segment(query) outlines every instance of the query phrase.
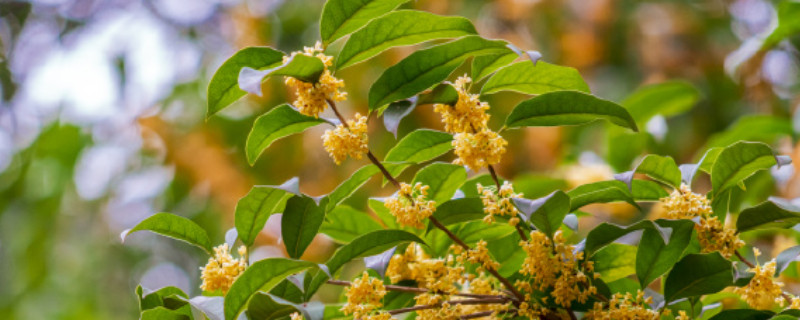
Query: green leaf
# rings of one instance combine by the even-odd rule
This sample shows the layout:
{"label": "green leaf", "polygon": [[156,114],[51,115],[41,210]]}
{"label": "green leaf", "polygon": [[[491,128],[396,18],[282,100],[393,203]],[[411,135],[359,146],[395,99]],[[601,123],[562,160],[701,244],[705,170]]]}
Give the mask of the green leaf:
{"label": "green leaf", "polygon": [[417,105],[430,104],[445,104],[454,105],[458,100],[458,93],[451,83],[442,83],[437,85],[429,91],[425,91],[419,94],[418,97]]}
{"label": "green leaf", "polygon": [[[385,162],[401,162],[418,163],[430,160],[444,154],[452,149],[452,135],[444,132],[424,129],[420,129],[412,132],[407,135],[396,144],[387,154],[385,158]],[[391,169],[387,168],[394,177],[398,175],[409,165],[398,165]]]}
{"label": "green leaf", "polygon": [[654,182],[643,180],[633,180],[631,191],[624,182],[616,180],[603,181],[582,185],[567,192],[571,200],[571,212],[587,205],[597,203],[607,203],[611,202],[624,201],[638,208],[638,206],[635,201],[656,201],[669,195],[661,186]]}
{"label": "green leaf", "polygon": [[296,54],[279,66],[270,69],[262,70],[258,70],[248,67],[244,67],[239,74],[238,81],[239,87],[244,91],[261,96],[262,94],[261,86],[263,81],[272,76],[289,76],[305,82],[316,83],[326,68],[320,58],[307,56],[303,54]]}
{"label": "green leaf", "polygon": [[600,224],[588,233],[584,247],[584,251],[587,258],[591,256],[604,247],[623,236],[635,231],[645,229],[651,229],[658,232],[665,244],[669,244],[669,241],[672,230],[668,226],[663,228],[660,224],[662,220],[654,222],[650,220],[643,220],[628,226],[621,226],[605,222]]}
{"label": "green leaf", "polygon": [[603,280],[607,282],[611,282],[629,276],[635,272],[635,263],[637,255],[637,250],[635,246],[621,244],[613,243],[598,251],[593,255],[592,260],[596,262],[594,271],[601,274]]}
{"label": "green leaf", "polygon": [[136,289],[136,293],[139,299],[139,310],[142,311],[158,307],[165,307],[168,309],[173,310],[181,307],[186,304],[185,300],[189,296],[179,288],[172,286],[164,287],[154,291],[144,288],[140,285]]}
{"label": "green leaf", "polygon": [[305,261],[293,260],[282,258],[269,258],[251,264],[234,282],[225,297],[225,320],[231,320],[236,319],[243,310],[252,297],[259,291],[268,291],[289,276],[307,269],[319,267],[314,263]]}
{"label": "green leaf", "polygon": [[319,231],[329,236],[337,242],[342,243],[348,243],[352,241],[356,238],[364,234],[374,231],[383,229],[380,224],[367,214],[345,205],[337,207],[326,215],[326,219],[323,223]]}
{"label": "green leaf", "polygon": [[771,148],[767,145],[762,143],[748,142],[738,142],[722,150],[713,165],[711,171],[711,182],[714,196],[721,194],[727,189],[735,186],[758,171],[768,169],[777,164],[777,160]]}
{"label": "green leaf", "polygon": [[292,258],[300,258],[319,230],[325,217],[325,213],[324,206],[318,206],[313,199],[303,196],[293,196],[286,202],[286,206],[281,219],[281,230],[282,236],[288,255]]}
{"label": "green leaf", "polygon": [[417,172],[412,183],[421,183],[430,187],[428,191],[427,199],[435,201],[438,205],[452,198],[458,188],[466,181],[467,175],[466,170],[461,166],[448,163],[432,163]]}
{"label": "green leaf", "polygon": [[665,301],[670,302],[682,298],[694,297],[706,294],[715,293],[733,284],[733,272],[732,263],[721,256],[718,252],[707,254],[689,254],[682,258],[672,269],[665,279],[664,291]]}
{"label": "green leaf", "polygon": [[798,256],[800,256],[800,246],[793,246],[779,253],[776,259],[776,264],[775,277],[777,277],[793,262],[797,260]]}
{"label": "green leaf", "polygon": [[180,312],[175,310],[171,310],[163,307],[157,307],[155,308],[146,310],[141,313],[140,319],[143,320],[189,320],[190,317]]}
{"label": "green leaf", "polygon": [[304,115],[288,104],[283,104],[271,110],[265,114],[257,118],[248,136],[246,144],[246,153],[249,164],[253,165],[261,154],[275,141],[281,138],[294,134],[302,132],[309,128],[325,122],[321,119]]}
{"label": "green leaf", "polygon": [[204,249],[207,253],[211,254],[212,250],[212,245],[207,233],[204,229],[191,220],[184,217],[169,213],[157,213],[145,219],[132,228],[124,231],[120,234],[123,242],[129,234],[139,231],[149,231],[191,244]]}
{"label": "green leaf", "polygon": [[238,202],[235,209],[235,226],[239,237],[246,246],[251,246],[264,226],[269,217],[273,214],[282,212],[285,207],[286,201],[293,192],[289,191],[297,187],[298,178],[293,178],[279,186],[255,186],[243,197]]}
{"label": "green leaf", "polygon": [[628,111],[637,123],[645,123],[651,119],[654,115],[661,115],[665,117],[669,117],[683,113],[691,109],[700,100],[700,92],[691,84],[687,82],[679,80],[674,80],[641,87],[631,94],[621,103]]}
{"label": "green leaf", "polygon": [[600,99],[588,94],[576,91],[557,91],[540,95],[520,103],[513,109],[506,120],[505,125],[510,128],[529,126],[553,126],[586,124],[597,120],[605,119],[616,125],[638,131],[636,124],[633,119],[624,108],[610,101]]}
{"label": "green leaf", "polygon": [[484,85],[481,90],[481,94],[490,94],[502,91],[513,91],[526,94],[537,95],[557,91],[569,90],[590,93],[590,89],[576,69],[551,64],[541,61],[537,62],[535,65],[529,61],[521,61],[505,67],[497,71]]}
{"label": "green leaf", "polygon": [[505,53],[480,56],[474,58],[472,62],[471,71],[471,77],[475,83],[490,75],[499,69],[508,65],[514,61],[518,56],[515,52]]}
{"label": "green leaf", "polygon": [[414,110],[417,105],[412,99],[393,102],[389,104],[382,114],[385,128],[397,138],[397,132],[400,122]]}
{"label": "green leaf", "polygon": [[246,94],[246,92],[240,89],[238,83],[239,74],[242,68],[247,67],[255,69],[269,69],[281,65],[284,53],[280,51],[267,47],[249,47],[241,50],[236,53],[222,64],[212,77],[207,90],[207,117],[210,117],[231,104]]}
{"label": "green leaf", "polygon": [[774,314],[774,312],[765,310],[743,309],[731,309],[727,310],[724,310],[709,319],[710,320],[766,320],[771,318]]}
{"label": "green leaf", "polygon": [[793,1],[781,1],[776,8],[778,24],[776,28],[768,35],[764,41],[762,48],[770,48],[787,38],[800,32],[800,22],[797,18],[800,14],[800,3]]}
{"label": "green leaf", "polygon": [[565,217],[570,211],[570,197],[560,189],[545,197],[533,200],[519,198],[513,199],[515,204],[524,215],[525,218],[533,224],[536,228],[544,233],[551,239],[561,225]]}
{"label": "green leaf", "polygon": [[369,96],[369,109],[373,110],[395,101],[411,97],[443,81],[469,57],[490,54],[509,52],[505,41],[499,40],[487,40],[477,36],[467,36],[453,41],[415,52],[388,69],[374,82],[370,89]]}
{"label": "green leaf", "polygon": [[659,181],[675,188],[679,188],[681,183],[681,172],[672,157],[655,155],[652,154],[647,156],[632,170],[616,175],[615,178],[625,183],[630,187],[635,173],[643,173],[657,181]]}
{"label": "green leaf", "polygon": [[518,250],[521,237],[515,232],[512,233],[500,239],[488,243],[487,248],[496,262],[500,263],[500,267],[498,271],[503,277],[509,277],[520,270],[522,264],[526,256],[524,250]]}
{"label": "green leaf", "polygon": [[409,0],[330,0],[325,3],[320,22],[320,35],[324,44],[328,44],[355,31],[365,25],[373,19],[393,10]]}
{"label": "green leaf", "polygon": [[277,303],[270,297],[270,295],[259,292],[253,296],[247,307],[247,314],[249,319],[261,319],[265,320],[280,319],[287,319],[289,315],[298,311],[296,308],[290,305]]}
{"label": "green leaf", "polygon": [[755,206],[742,210],[736,222],[736,227],[738,232],[744,232],[752,230],[777,228],[782,229],[787,229],[792,227],[800,222],[800,209],[781,199],[773,198],[768,201],[763,202]]}
{"label": "green leaf", "polygon": [[774,143],[778,137],[792,137],[793,131],[791,120],[787,118],[783,118],[767,115],[748,115],[738,119],[724,130],[712,136],[703,149],[708,149],[714,147],[725,147],[735,143],[741,140],[770,143]]}
{"label": "green leaf", "polygon": [[[441,223],[446,226],[458,223],[474,220],[479,220],[485,218],[485,213],[483,207],[483,203],[481,199],[476,197],[471,197],[469,198],[465,198],[455,199],[444,202],[439,205],[433,215]],[[433,226],[429,224],[429,229],[433,228]]]}
{"label": "green leaf", "polygon": [[651,282],[665,273],[680,259],[688,246],[694,229],[694,223],[689,220],[662,220],[658,222],[662,226],[672,228],[669,244],[665,244],[661,235],[656,231],[652,229],[645,229],[639,244],[636,261],[636,274],[642,289],[646,288]]}
{"label": "green leaf", "polygon": [[412,45],[438,39],[459,37],[478,33],[468,19],[461,17],[451,17],[441,16],[425,12],[412,10],[402,10],[388,13],[371,21],[362,28],[352,34],[345,44],[336,60],[336,69],[342,69],[370,58],[392,47]]}
{"label": "green leaf", "polygon": [[351,196],[375,175],[380,172],[379,168],[373,164],[369,164],[360,168],[333,190],[327,197],[329,200],[327,207],[328,212],[329,211]]}

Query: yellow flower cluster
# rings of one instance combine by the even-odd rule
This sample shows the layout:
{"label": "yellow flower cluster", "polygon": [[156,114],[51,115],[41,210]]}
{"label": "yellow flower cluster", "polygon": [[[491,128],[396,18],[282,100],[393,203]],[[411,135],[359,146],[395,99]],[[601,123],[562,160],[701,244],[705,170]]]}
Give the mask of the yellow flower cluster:
{"label": "yellow flower cluster", "polygon": [[708,253],[717,251],[726,258],[729,258],[735,254],[737,250],[745,245],[744,241],[740,240],[734,229],[726,228],[720,220],[716,217],[703,217],[695,227],[698,235],[698,239],[703,253]]}
{"label": "yellow flower cluster", "polygon": [[574,246],[567,245],[561,231],[557,231],[552,241],[543,233],[537,230],[530,233],[530,241],[520,241],[520,245],[527,254],[519,273],[528,276],[529,281],[517,281],[516,285],[528,295],[535,291],[546,291],[552,289],[550,296],[554,299],[555,303],[564,307],[570,307],[574,300],[584,304],[590,295],[597,293],[597,289],[590,282],[589,277],[578,267],[582,267],[587,272],[592,273],[595,278],[600,275],[593,272],[594,268],[591,261],[584,262],[581,266],[578,261],[583,260],[583,252],[574,253]]}
{"label": "yellow flower cluster", "polygon": [[297,312],[290,314],[290,320],[302,320],[305,318]]}
{"label": "yellow flower cluster", "polygon": [[376,310],[383,306],[382,300],[387,292],[383,283],[380,279],[369,277],[368,271],[364,271],[361,278],[355,279],[350,286],[346,288],[345,293],[347,301],[341,309],[342,312],[347,315],[353,314],[354,318],[359,319],[368,319],[372,320],[387,319],[391,318],[389,314],[385,312]]}
{"label": "yellow flower cluster", "polygon": [[454,152],[458,157],[453,163],[461,165],[466,165],[471,170],[476,172],[487,166],[496,164],[500,162],[504,153],[506,152],[507,141],[500,135],[488,129],[484,129],[475,133],[459,133],[455,134],[452,144],[454,148]]}
{"label": "yellow flower cluster", "polygon": [[326,130],[322,138],[325,149],[337,164],[340,164],[348,155],[352,158],[357,159],[361,159],[363,155],[368,152],[367,117],[356,113],[355,120],[347,120],[347,126],[340,124],[333,130]]}
{"label": "yellow flower cluster", "polygon": [[398,223],[403,226],[409,226],[417,228],[424,228],[422,221],[432,215],[435,210],[435,202],[431,200],[427,200],[427,192],[429,186],[418,183],[412,186],[402,182],[400,189],[397,195],[386,200],[384,205],[396,219]]}
{"label": "yellow flower cluster", "polygon": [[712,211],[708,198],[706,196],[695,193],[694,194],[686,184],[682,184],[679,190],[674,190],[669,197],[663,198],[661,201],[667,216],[670,219],[691,219],[695,217],[704,217],[710,215]]}
{"label": "yellow flower cluster", "polygon": [[403,280],[411,280],[416,281],[419,287],[428,289],[435,292],[446,293],[456,292],[457,288],[455,284],[463,282],[465,270],[462,266],[456,265],[456,261],[450,256],[445,259],[431,259],[422,249],[417,243],[409,246],[403,254],[395,254],[390,261],[386,271],[386,275],[393,284]]}
{"label": "yellow flower cluster", "polygon": [[317,117],[327,106],[327,100],[336,101],[341,101],[345,100],[347,96],[347,92],[340,92],[339,89],[344,87],[343,80],[334,77],[328,67],[332,66],[333,58],[322,53],[323,48],[320,42],[317,42],[314,47],[305,47],[303,52],[294,52],[289,56],[284,58],[284,64],[297,54],[320,58],[326,68],[316,83],[305,82],[292,77],[286,77],[285,82],[287,85],[296,88],[296,98],[294,104],[302,114]]}
{"label": "yellow flower cluster", "polygon": [[487,241],[481,240],[476,243],[475,247],[469,250],[463,250],[463,248],[457,245],[451,245],[450,250],[457,255],[457,261],[462,264],[466,262],[477,264],[481,267],[477,270],[482,271],[481,268],[496,270],[499,268],[499,263],[493,260],[490,255],[487,246]]}
{"label": "yellow flower cluster", "polygon": [[520,213],[513,203],[513,198],[521,198],[522,194],[514,193],[512,185],[507,181],[505,181],[496,194],[493,187],[483,187],[481,184],[477,184],[477,189],[482,199],[486,216],[483,221],[487,223],[493,223],[495,220],[495,216],[510,216],[509,224],[516,226],[519,222],[519,218],[516,216]]}
{"label": "yellow flower cluster", "polygon": [[[774,277],[776,266],[776,262],[774,259],[763,265],[756,265],[755,268],[750,268],[748,271],[755,274],[747,286],[735,288],[734,292],[740,295],[742,299],[746,301],[750,306],[756,309],[771,309],[776,303],[782,306],[786,302],[782,294],[782,289],[783,283],[777,281]],[[793,298],[792,305],[796,304]]]}
{"label": "yellow flower cluster", "polygon": [[486,126],[490,116],[485,112],[490,108],[488,104],[479,100],[477,94],[470,94],[467,90],[467,85],[473,80],[466,75],[458,78],[455,82],[454,85],[458,93],[458,100],[454,106],[443,104],[434,104],[434,111],[441,114],[443,123],[445,124],[445,130],[450,133],[462,133],[478,131]]}
{"label": "yellow flower cluster", "polygon": [[673,219],[691,219],[697,217],[701,218],[695,226],[702,253],[708,253],[717,251],[726,258],[730,258],[739,249],[744,246],[744,242],[740,240],[734,229],[726,228],[723,223],[717,217],[713,216],[713,212],[708,200],[705,196],[691,192],[687,185],[682,184],[679,190],[674,191],[670,196],[661,199],[661,203],[666,211],[667,217]]}
{"label": "yellow flower cluster", "polygon": [[584,319],[601,320],[607,320],[646,319],[655,320],[660,319],[659,313],[654,310],[647,309],[646,306],[652,303],[652,297],[644,298],[644,292],[639,290],[635,297],[630,293],[622,294],[618,293],[613,295],[609,301],[607,310],[604,308],[602,303],[595,303],[594,308],[586,314]]}
{"label": "yellow flower cluster", "polygon": [[247,266],[244,256],[246,255],[246,247],[242,246],[238,249],[240,259],[234,259],[230,253],[230,249],[227,243],[214,248],[214,256],[210,258],[205,266],[200,268],[202,283],[200,287],[203,291],[213,292],[219,290],[224,294],[227,293],[233,283],[238,276],[243,273]]}

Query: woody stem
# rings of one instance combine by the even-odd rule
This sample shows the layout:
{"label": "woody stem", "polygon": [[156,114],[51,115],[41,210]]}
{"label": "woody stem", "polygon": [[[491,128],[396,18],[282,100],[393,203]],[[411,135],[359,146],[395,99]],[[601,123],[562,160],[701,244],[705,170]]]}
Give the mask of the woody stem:
{"label": "woody stem", "polygon": [[[391,285],[384,285],[385,289],[388,291],[393,291],[411,293],[431,293],[438,294],[438,292],[431,291],[427,289],[423,288],[409,287],[405,286]],[[500,295],[490,295],[467,293],[453,293],[448,295],[458,296],[479,299],[507,299],[507,297]],[[328,280],[327,283],[333,285],[352,287],[352,283],[348,281],[336,280]]]}
{"label": "woody stem", "polygon": [[509,302],[506,298],[484,298],[482,299],[476,299],[454,300],[433,304],[425,305],[420,305],[416,306],[392,310],[388,311],[388,313],[393,315],[411,312],[420,310],[424,310],[438,308],[446,303],[450,305],[473,305],[496,304],[501,304]]}
{"label": "woody stem", "polygon": [[[495,182],[498,192],[500,191],[501,185],[497,174],[493,166],[492,165],[488,165],[488,169],[494,182]],[[514,226],[518,233],[521,239],[528,242],[528,238],[526,234],[519,224],[517,224]]]}

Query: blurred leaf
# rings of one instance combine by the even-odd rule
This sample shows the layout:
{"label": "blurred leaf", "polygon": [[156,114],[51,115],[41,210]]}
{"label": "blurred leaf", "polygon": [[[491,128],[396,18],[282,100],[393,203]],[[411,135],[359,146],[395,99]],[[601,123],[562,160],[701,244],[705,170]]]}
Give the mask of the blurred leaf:
{"label": "blurred leaf", "polygon": [[788,119],[765,115],[751,115],[749,116],[743,116],[725,130],[711,137],[708,141],[704,149],[719,147],[726,147],[741,140],[753,141],[769,143],[774,142],[777,137],[786,136],[792,136],[793,132],[791,121]]}
{"label": "blurred leaf", "polygon": [[213,76],[209,84],[207,92],[207,117],[210,117],[231,104],[247,93],[239,88],[238,80],[241,69],[247,67],[260,70],[273,68],[282,64],[284,53],[280,51],[267,47],[248,47],[239,51],[223,63]]}
{"label": "blurred leaf", "polygon": [[779,277],[782,272],[788,268],[789,264],[797,260],[798,256],[800,256],[800,246],[794,246],[780,252],[776,258],[775,277]]}
{"label": "blurred leaf", "polygon": [[737,185],[758,171],[768,169],[777,164],[777,160],[771,148],[767,145],[762,143],[748,142],[737,142],[721,151],[713,165],[711,171],[711,179],[713,192],[714,196],[722,194],[727,189]]}
{"label": "blurred leaf", "polygon": [[645,229],[639,244],[636,261],[636,274],[641,288],[644,289],[654,280],[670,270],[675,263],[680,259],[688,246],[694,229],[694,222],[687,220],[660,220],[659,225],[666,227],[672,228],[672,232],[670,236],[669,244],[665,244],[661,235],[653,229]]}
{"label": "blurred leaf", "polygon": [[790,228],[800,222],[800,209],[793,206],[786,202],[776,198],[769,200],[755,206],[742,210],[736,222],[736,227],[738,232],[743,232],[760,229],[782,228]]}
{"label": "blurred leaf", "polygon": [[435,201],[438,205],[452,198],[458,188],[466,181],[467,175],[466,170],[461,166],[449,163],[441,163],[430,164],[418,171],[413,180],[412,184],[421,183],[430,187],[428,191],[427,199]]}
{"label": "blurred leaf", "polygon": [[369,91],[369,109],[373,110],[395,101],[411,97],[443,81],[466,60],[470,57],[489,54],[508,52],[505,41],[484,39],[479,36],[466,36],[453,41],[415,52],[388,69],[374,82]]}
{"label": "blurred leaf", "polygon": [[364,234],[374,231],[384,229],[380,224],[367,214],[345,205],[338,206],[327,214],[325,220],[320,228],[319,232],[327,235],[337,242],[342,243],[348,243],[352,241],[356,238]]}
{"label": "blurred leaf", "polygon": [[786,38],[800,33],[800,19],[796,18],[800,15],[800,4],[796,1],[790,1],[781,1],[776,8],[777,14],[778,25],[765,39],[762,48],[769,48],[777,44]]}
{"label": "blurred leaf", "polygon": [[515,53],[511,52],[512,53],[504,53],[480,56],[474,58],[472,62],[471,71],[471,77],[475,83],[490,75],[499,69],[508,65],[514,61],[519,56]]}
{"label": "blurred leaf", "polygon": [[570,197],[562,191],[558,190],[545,197],[533,200],[518,198],[513,199],[515,205],[524,214],[525,218],[533,224],[537,229],[541,231],[551,239],[562,223],[565,217],[570,211]]}
{"label": "blurred leaf", "polygon": [[526,94],[537,95],[555,91],[572,90],[586,93],[590,93],[590,89],[576,69],[550,64],[540,61],[535,65],[529,61],[522,61],[507,66],[500,69],[484,84],[481,90],[481,94],[490,94],[502,91],[514,91]]}
{"label": "blurred leaf", "polygon": [[733,284],[733,272],[732,263],[721,256],[718,252],[707,254],[691,254],[687,255],[680,260],[667,275],[664,286],[664,297],[667,302],[671,302],[682,298],[694,297],[706,294],[715,293]]}
{"label": "blurred leaf", "polygon": [[320,22],[320,34],[323,44],[328,44],[355,31],[365,25],[373,19],[393,10],[409,0],[330,0],[325,3]]}
{"label": "blurred leaf", "polygon": [[458,37],[477,33],[471,22],[467,18],[441,16],[425,12],[412,10],[402,10],[388,13],[371,21],[362,28],[352,34],[342,49],[336,60],[336,69],[342,69],[370,58],[390,48],[416,44],[438,39]]}
{"label": "blurred leaf", "polygon": [[774,312],[765,310],[743,309],[730,309],[728,310],[724,310],[709,319],[710,320],[764,320],[772,318]]}
{"label": "blurred leaf", "polygon": [[595,267],[594,272],[601,274],[604,281],[611,282],[628,276],[635,273],[635,262],[637,259],[637,249],[635,246],[613,243],[594,253],[592,259],[595,263]]}
{"label": "blurred leaf", "polygon": [[133,228],[123,231],[121,237],[123,242],[129,234],[139,231],[149,231],[194,245],[203,249],[210,255],[212,251],[211,242],[206,231],[194,222],[186,218],[170,213],[157,213],[143,220]]}
{"label": "blurred leaf", "polygon": [[297,177],[289,180],[280,186],[255,186],[243,197],[238,201],[235,211],[235,224],[239,237],[246,246],[252,246],[257,236],[264,227],[265,224],[271,214],[283,212],[287,200],[292,194],[285,189],[297,184]]}
{"label": "blurred leaf", "polygon": [[658,232],[664,243],[668,245],[672,231],[669,226],[660,226],[661,220],[654,222],[650,220],[642,220],[628,226],[621,226],[609,223],[603,222],[588,233],[586,240],[584,249],[586,257],[589,258],[599,250],[620,238],[632,232],[645,229],[651,229]]}
{"label": "blurred leaf", "polygon": [[679,80],[673,80],[652,85],[644,86],[638,89],[627,97],[621,104],[625,107],[637,123],[645,123],[651,119],[654,115],[661,115],[665,117],[669,117],[683,113],[691,109],[700,100],[700,92],[691,84],[687,82]]}
{"label": "blurred leaf", "polygon": [[293,260],[282,258],[270,258],[255,262],[248,267],[234,282],[225,297],[225,320],[231,320],[236,319],[245,308],[250,299],[259,291],[268,291],[287,277],[293,274],[312,268],[318,268],[318,266],[312,262]]}
{"label": "blurred leaf", "polygon": [[[400,140],[393,148],[389,150],[385,158],[385,162],[403,162],[418,163],[427,161],[442,155],[452,149],[452,135],[444,132],[425,129],[418,129],[410,133]],[[393,168],[386,168],[393,176],[397,176],[410,165],[398,165]]]}
{"label": "blurred leaf", "polygon": [[634,121],[624,108],[612,102],[600,99],[588,94],[575,91],[557,91],[543,94],[522,102],[515,107],[506,120],[505,125],[510,128],[514,128],[526,126],[554,126],[586,124],[597,120],[604,119],[623,127],[639,131]]}
{"label": "blurred leaf", "polygon": [[274,76],[287,76],[292,77],[304,82],[316,83],[325,70],[325,66],[319,58],[307,56],[303,54],[296,54],[280,65],[270,69],[260,70],[248,67],[244,67],[239,74],[238,79],[239,88],[247,92],[262,96],[261,86],[263,81],[269,77]]}
{"label": "blurred leaf", "polygon": [[640,173],[645,174],[651,178],[676,188],[680,188],[681,178],[681,172],[672,157],[655,155],[651,154],[646,156],[633,170],[622,173],[614,176],[616,179],[625,183],[630,188],[635,173]]}
{"label": "blurred leaf", "polygon": [[281,219],[281,234],[289,257],[299,259],[317,234],[325,217],[325,211],[324,206],[318,206],[313,199],[303,196],[293,196],[286,202],[286,206]]}
{"label": "blurred leaf", "polygon": [[281,138],[294,134],[302,132],[309,128],[325,122],[324,120],[302,114],[291,106],[287,104],[282,104],[256,119],[248,136],[246,146],[246,152],[249,164],[253,165],[261,154],[275,141]]}

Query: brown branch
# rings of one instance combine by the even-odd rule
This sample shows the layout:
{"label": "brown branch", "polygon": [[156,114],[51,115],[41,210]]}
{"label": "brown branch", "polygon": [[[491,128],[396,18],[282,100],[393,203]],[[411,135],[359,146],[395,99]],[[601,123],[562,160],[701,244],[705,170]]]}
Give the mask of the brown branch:
{"label": "brown branch", "polygon": [[501,304],[509,302],[507,298],[487,298],[485,299],[477,299],[457,300],[453,300],[440,303],[426,305],[422,305],[398,309],[388,311],[388,313],[393,315],[411,312],[420,310],[424,310],[437,308],[441,307],[445,303],[452,305],[473,305],[496,304]]}
{"label": "brown branch", "polygon": [[577,318],[574,312],[571,308],[568,307],[565,309],[571,320],[577,320]]}
{"label": "brown branch", "polygon": [[755,265],[742,256],[738,251],[735,251],[735,254],[739,260],[746,264],[747,266],[751,268],[755,268]]}
{"label": "brown branch", "polygon": [[[498,176],[495,170],[492,165],[487,166],[492,178],[496,185],[498,194],[500,190],[501,186]],[[521,239],[528,242],[528,238],[524,230],[518,224],[514,226],[518,233]]]}
{"label": "brown branch", "polygon": [[[487,295],[483,294],[463,293],[450,293],[434,292],[424,288],[411,287],[394,285],[384,285],[385,289],[389,291],[405,292],[410,293],[423,293],[444,294],[479,299],[507,299],[509,298],[501,295]],[[353,284],[349,281],[335,280],[328,280],[327,283],[332,285],[345,286],[350,286]]]}

